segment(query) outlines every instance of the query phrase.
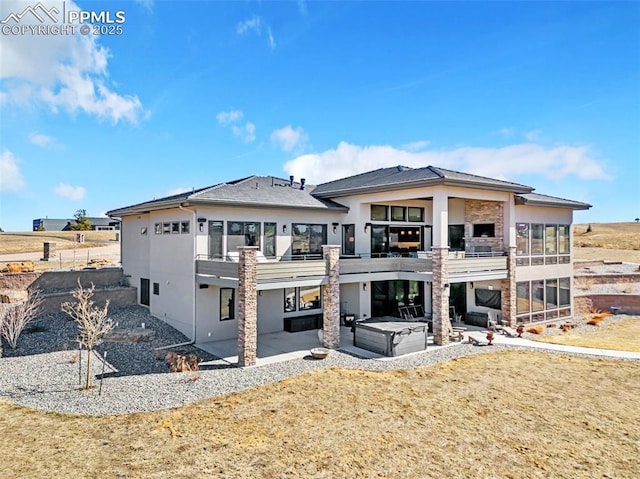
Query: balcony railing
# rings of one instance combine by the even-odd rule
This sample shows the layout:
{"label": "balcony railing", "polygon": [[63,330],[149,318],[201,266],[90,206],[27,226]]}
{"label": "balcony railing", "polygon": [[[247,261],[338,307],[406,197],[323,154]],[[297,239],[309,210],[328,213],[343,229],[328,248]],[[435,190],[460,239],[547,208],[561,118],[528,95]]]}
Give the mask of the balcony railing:
{"label": "balcony railing", "polygon": [[[345,256],[340,257],[340,275],[392,272],[432,272],[433,266],[431,253],[424,252],[411,257],[395,256],[373,257],[363,255]],[[285,257],[277,259],[265,259],[256,263],[256,276],[258,281],[265,280],[280,280],[304,277],[323,276],[327,275],[326,262],[322,259],[301,259],[289,257]],[[448,273],[453,274],[460,274],[487,271],[506,271],[507,265],[507,258],[501,253],[468,253],[450,252],[448,260]],[[197,274],[208,275],[234,279],[238,278],[238,262],[220,259],[205,259],[198,257],[196,264]]]}

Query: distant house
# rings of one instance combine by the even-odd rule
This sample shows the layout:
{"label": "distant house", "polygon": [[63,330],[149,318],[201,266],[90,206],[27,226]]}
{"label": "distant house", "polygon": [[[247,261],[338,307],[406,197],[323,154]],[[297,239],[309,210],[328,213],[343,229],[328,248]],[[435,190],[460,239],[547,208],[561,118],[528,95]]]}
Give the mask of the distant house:
{"label": "distant house", "polygon": [[[42,227],[46,231],[69,231],[71,225],[75,223],[75,219],[57,219],[42,218],[33,220],[33,231],[37,231]],[[89,217],[91,224],[91,229],[101,231],[116,230],[120,230],[120,221],[106,217]]]}

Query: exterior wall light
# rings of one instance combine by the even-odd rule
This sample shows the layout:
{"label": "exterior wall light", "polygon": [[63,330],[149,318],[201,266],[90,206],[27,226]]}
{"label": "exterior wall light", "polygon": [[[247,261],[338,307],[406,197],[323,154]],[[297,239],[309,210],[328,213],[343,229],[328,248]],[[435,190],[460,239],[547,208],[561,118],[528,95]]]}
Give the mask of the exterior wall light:
{"label": "exterior wall light", "polygon": [[282,227],[282,232],[285,233],[287,232],[287,226],[285,223]]}
{"label": "exterior wall light", "polygon": [[332,222],[333,232],[334,234],[337,233],[337,228],[338,230],[339,223],[334,222],[333,224]]}
{"label": "exterior wall light", "polygon": [[366,234],[368,230],[371,226],[371,223],[365,223],[364,230],[364,231]]}

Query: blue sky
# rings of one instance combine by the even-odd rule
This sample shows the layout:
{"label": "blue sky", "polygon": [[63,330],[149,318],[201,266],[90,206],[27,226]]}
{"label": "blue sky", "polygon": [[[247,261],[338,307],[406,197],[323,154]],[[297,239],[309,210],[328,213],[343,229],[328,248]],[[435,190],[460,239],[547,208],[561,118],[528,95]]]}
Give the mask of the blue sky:
{"label": "blue sky", "polygon": [[[423,2],[115,1],[41,1],[45,8],[125,14],[120,34],[95,36],[79,34],[35,35],[6,30],[0,39],[0,226],[6,231],[30,230],[33,217],[70,217],[80,207],[94,217],[114,208],[254,174],[304,177],[312,184],[381,167],[402,164],[415,167],[432,165],[528,184],[541,193],[588,202],[594,208],[574,214],[577,222],[632,221],[640,215],[640,2]],[[1,0],[0,20],[39,2]],[[30,12],[17,23],[11,18],[4,25],[40,24]]]}

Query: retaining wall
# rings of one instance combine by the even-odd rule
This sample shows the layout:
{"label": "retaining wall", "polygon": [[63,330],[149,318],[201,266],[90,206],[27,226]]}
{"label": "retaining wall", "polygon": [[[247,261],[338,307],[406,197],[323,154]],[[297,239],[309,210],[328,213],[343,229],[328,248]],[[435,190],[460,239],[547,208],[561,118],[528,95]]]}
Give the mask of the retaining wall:
{"label": "retaining wall", "polygon": [[123,273],[122,268],[103,268],[94,270],[66,271],[51,271],[43,273],[30,284],[29,289],[32,290],[37,289],[42,291],[53,290],[73,290],[77,288],[79,280],[83,287],[90,287],[92,282],[97,289],[112,286],[118,286],[122,283]]}
{"label": "retaining wall", "polygon": [[[93,299],[95,304],[100,307],[104,305],[107,299],[110,303],[110,307],[120,307],[129,306],[137,304],[137,290],[133,287],[116,287],[105,289],[95,289]],[[43,296],[44,300],[41,306],[41,314],[50,313],[56,313],[61,312],[61,305],[65,302],[75,302],[76,300],[70,292],[61,292],[57,293],[50,293]]]}
{"label": "retaining wall", "polygon": [[610,312],[612,307],[620,308],[619,312],[623,314],[640,315],[640,295],[592,294],[587,295],[574,296],[574,313],[577,315],[584,315],[596,310]]}

